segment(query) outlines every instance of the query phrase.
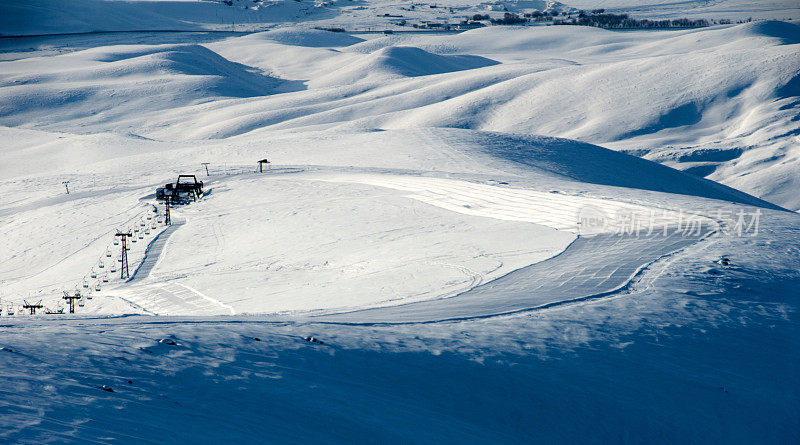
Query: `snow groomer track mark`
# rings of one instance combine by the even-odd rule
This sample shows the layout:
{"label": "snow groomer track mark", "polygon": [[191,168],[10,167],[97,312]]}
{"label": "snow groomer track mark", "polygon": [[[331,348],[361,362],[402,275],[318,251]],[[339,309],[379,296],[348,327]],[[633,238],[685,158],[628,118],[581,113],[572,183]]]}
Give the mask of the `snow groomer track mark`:
{"label": "snow groomer track mark", "polygon": [[147,278],[159,259],[170,236],[185,223],[185,220],[175,220],[172,224],[163,231],[150,242],[145,252],[143,260],[134,272],[131,278],[126,282],[131,283],[137,283]]}
{"label": "snow groomer track mark", "polygon": [[561,255],[517,270],[497,279],[453,297],[395,306],[319,316],[315,317],[325,321],[351,323],[404,323],[450,321],[475,318],[481,318],[555,306],[559,304],[585,300],[610,294],[622,288],[632,280],[643,268],[662,257],[700,241],[704,236],[696,233],[688,234],[674,231],[665,236],[662,232],[637,236],[629,235],[603,234],[587,237],[578,237]]}

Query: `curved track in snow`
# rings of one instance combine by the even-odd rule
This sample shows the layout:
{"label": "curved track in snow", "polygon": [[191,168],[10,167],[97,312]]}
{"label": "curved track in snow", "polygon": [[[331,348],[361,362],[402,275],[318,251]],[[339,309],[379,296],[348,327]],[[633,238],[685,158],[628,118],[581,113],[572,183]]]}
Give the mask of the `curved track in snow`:
{"label": "curved track in snow", "polygon": [[566,250],[556,257],[516,270],[504,276],[450,298],[445,298],[395,306],[316,316],[319,320],[348,323],[409,323],[451,321],[502,315],[596,298],[611,294],[623,288],[641,271],[653,262],[667,255],[700,241],[707,232],[686,234],[674,230],[666,236],[661,232],[638,236],[607,234],[577,238]]}

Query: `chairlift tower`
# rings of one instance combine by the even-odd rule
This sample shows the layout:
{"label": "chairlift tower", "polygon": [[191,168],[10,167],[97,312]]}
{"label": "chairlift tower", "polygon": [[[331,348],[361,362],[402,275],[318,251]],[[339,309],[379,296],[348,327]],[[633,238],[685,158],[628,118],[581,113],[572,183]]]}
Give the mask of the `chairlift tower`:
{"label": "chairlift tower", "polygon": [[121,257],[120,276],[123,280],[130,277],[129,272],[129,265],[127,253],[127,245],[126,241],[128,237],[132,237],[131,231],[125,232],[118,231],[115,235],[121,237]]}
{"label": "chairlift tower", "polygon": [[204,163],[201,163],[205,168],[207,175],[207,176],[211,176],[210,175],[208,168],[208,165],[211,163],[206,162],[202,162]]}
{"label": "chairlift tower", "polygon": [[68,184],[71,182],[68,180],[66,181],[62,181],[62,184],[64,184],[66,189],[66,194],[70,194],[70,192],[68,186]]}
{"label": "chairlift tower", "polygon": [[25,300],[23,300],[24,304],[23,303],[23,308],[31,310],[30,311],[31,316],[36,314],[36,309],[40,309],[44,307],[41,303],[41,299],[38,303],[34,304],[29,303]]}
{"label": "chairlift tower", "polygon": [[67,301],[69,305],[69,313],[73,314],[74,312],[74,300],[78,300],[82,298],[80,292],[76,290],[74,294],[75,295],[70,295],[67,291],[63,291],[64,295],[62,298],[63,299]]}

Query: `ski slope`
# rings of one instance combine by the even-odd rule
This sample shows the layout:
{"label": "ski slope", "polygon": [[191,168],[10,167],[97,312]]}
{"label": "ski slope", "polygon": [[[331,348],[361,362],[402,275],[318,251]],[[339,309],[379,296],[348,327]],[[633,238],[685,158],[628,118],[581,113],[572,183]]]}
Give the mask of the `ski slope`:
{"label": "ski slope", "polygon": [[709,234],[701,229],[701,235],[670,231],[668,237],[659,232],[637,236],[610,234],[597,235],[577,239],[560,254],[547,260],[525,267],[452,297],[402,305],[319,316],[326,321],[354,323],[371,323],[436,322],[490,317],[539,310],[565,304],[602,298],[611,295],[628,285],[635,276],[650,264],[685,247],[699,242],[700,238]]}

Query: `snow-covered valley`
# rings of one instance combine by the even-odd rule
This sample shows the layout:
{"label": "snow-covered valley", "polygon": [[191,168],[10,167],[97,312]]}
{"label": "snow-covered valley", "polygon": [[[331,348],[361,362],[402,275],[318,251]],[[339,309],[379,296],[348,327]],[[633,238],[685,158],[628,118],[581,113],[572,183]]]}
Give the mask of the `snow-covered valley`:
{"label": "snow-covered valley", "polygon": [[[465,443],[574,442],[794,442],[800,434],[796,308],[800,294],[800,89],[800,29],[790,21],[765,20],[695,29],[618,31],[579,26],[490,26],[458,33],[342,33],[311,26],[385,25],[364,15],[409,6],[375,2],[319,5],[299,19],[290,13],[305,2],[259,2],[236,14],[270,30],[249,33],[213,32],[219,2],[104,2],[59,10],[49,0],[5,7],[0,35],[92,31],[102,10],[116,32],[0,38],[0,341],[0,438],[13,443],[88,442]],[[656,17],[751,12],[739,1],[677,7],[660,1],[646,7],[621,1],[607,7]],[[205,192],[196,202],[170,208],[171,226],[155,190],[183,174],[197,175]],[[590,2],[509,2],[510,11],[591,9]],[[767,20],[795,15],[793,7],[773,2],[759,10]],[[487,5],[452,1],[436,7],[465,14],[486,10]],[[44,314],[68,307],[64,294],[82,293],[73,313]],[[126,277],[118,232],[129,232]],[[3,21],[40,11],[42,22]],[[23,306],[42,302],[36,316]],[[137,32],[164,28],[186,32]]]}

